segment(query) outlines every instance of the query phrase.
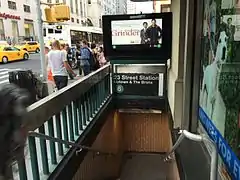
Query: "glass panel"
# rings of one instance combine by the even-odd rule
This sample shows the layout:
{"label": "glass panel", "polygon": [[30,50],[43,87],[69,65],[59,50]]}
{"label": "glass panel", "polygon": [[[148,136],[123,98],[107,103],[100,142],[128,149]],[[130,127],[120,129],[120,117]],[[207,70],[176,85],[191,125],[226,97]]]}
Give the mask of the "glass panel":
{"label": "glass panel", "polygon": [[12,30],[13,42],[11,43],[16,44],[18,42],[19,34],[18,26],[18,22],[16,21],[12,21]]}
{"label": "glass panel", "polygon": [[200,131],[207,131],[217,144],[222,159],[219,161],[221,176],[228,177],[230,173],[233,179],[240,179],[240,163],[238,159],[240,155],[240,92],[240,10],[240,0],[204,0],[203,24],[202,39],[201,64],[200,87],[200,92],[199,103],[200,107],[199,114],[199,118],[201,122],[199,126]]}
{"label": "glass panel", "polygon": [[0,19],[0,38],[1,40],[5,40],[5,34],[3,21],[4,20]]}

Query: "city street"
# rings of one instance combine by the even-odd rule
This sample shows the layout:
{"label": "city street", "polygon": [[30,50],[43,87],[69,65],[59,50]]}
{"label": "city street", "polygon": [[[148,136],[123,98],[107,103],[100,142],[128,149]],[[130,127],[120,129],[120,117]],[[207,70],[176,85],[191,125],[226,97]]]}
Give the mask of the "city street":
{"label": "city street", "polygon": [[4,64],[0,64],[0,69],[21,69],[25,70],[26,69],[30,69],[34,71],[32,72],[35,72],[40,73],[41,69],[40,54],[38,53],[30,53],[30,57],[29,60],[25,61],[21,60],[19,61],[15,61],[11,63]]}
{"label": "city street", "polygon": [[25,61],[21,60],[22,61],[15,61],[10,63],[4,64],[0,64],[0,86],[4,85],[5,84],[9,83],[8,78],[8,73],[9,71],[20,70],[31,70],[35,73],[41,73],[41,69],[40,54],[35,53],[31,53],[30,56],[29,60]]}
{"label": "city street", "polygon": [[[9,77],[8,73],[9,71],[20,70],[32,70],[34,73],[41,74],[41,69],[40,54],[38,53],[30,53],[30,57],[29,60],[23,61],[24,60],[19,61],[15,61],[10,63],[4,64],[0,64],[0,87],[5,84],[8,84],[9,82]],[[69,80],[69,83],[73,82],[75,80]]]}

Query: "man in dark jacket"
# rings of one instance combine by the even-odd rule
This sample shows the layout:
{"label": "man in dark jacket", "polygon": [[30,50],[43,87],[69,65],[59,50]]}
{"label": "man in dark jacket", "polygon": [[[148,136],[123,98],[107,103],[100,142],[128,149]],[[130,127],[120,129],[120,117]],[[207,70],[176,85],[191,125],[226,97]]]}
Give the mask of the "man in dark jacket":
{"label": "man in dark jacket", "polygon": [[71,67],[72,67],[73,53],[71,49],[68,44],[65,44],[65,49],[67,53],[67,60],[70,66]]}
{"label": "man in dark jacket", "polygon": [[[72,68],[73,53],[72,52],[71,47],[70,49],[69,44],[65,44],[64,49],[66,50],[67,54],[67,61],[70,67]],[[70,79],[72,79],[73,81],[74,77],[73,74],[72,74],[69,72],[68,71]]]}
{"label": "man in dark jacket", "polygon": [[159,40],[161,39],[162,35],[162,29],[156,24],[156,20],[154,19],[152,19],[152,25],[149,27],[148,28],[146,32],[146,35],[150,44],[152,45],[156,45],[159,44]]}
{"label": "man in dark jacket", "polygon": [[147,32],[148,23],[146,22],[143,23],[143,28],[140,32],[141,44],[146,44],[147,43],[146,30]]}
{"label": "man in dark jacket", "polygon": [[76,51],[75,55],[77,60],[77,65],[79,72],[79,76],[82,75],[81,59],[81,51],[80,53],[81,46],[78,42],[76,45]]}

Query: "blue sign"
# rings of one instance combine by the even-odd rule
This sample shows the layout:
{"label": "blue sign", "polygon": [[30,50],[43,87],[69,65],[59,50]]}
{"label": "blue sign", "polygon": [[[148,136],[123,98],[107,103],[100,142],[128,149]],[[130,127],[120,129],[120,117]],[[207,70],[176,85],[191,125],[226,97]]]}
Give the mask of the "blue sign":
{"label": "blue sign", "polygon": [[222,158],[225,164],[233,179],[234,180],[240,180],[240,161],[222,136],[221,134],[210,119],[209,119],[207,115],[201,107],[199,109],[199,117],[200,121],[204,127],[208,134],[211,139],[215,142],[217,146],[218,152]]}

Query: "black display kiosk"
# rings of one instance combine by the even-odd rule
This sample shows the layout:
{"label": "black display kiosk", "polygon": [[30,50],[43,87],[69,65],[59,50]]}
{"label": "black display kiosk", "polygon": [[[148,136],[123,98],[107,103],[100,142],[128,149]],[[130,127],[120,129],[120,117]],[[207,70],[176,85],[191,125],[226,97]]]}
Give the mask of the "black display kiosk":
{"label": "black display kiosk", "polygon": [[138,14],[118,15],[109,15],[103,16],[103,27],[104,49],[105,56],[109,59],[112,65],[113,72],[112,87],[113,93],[117,108],[125,108],[158,109],[165,110],[167,102],[167,61],[171,59],[172,39],[172,12],[167,13]]}

